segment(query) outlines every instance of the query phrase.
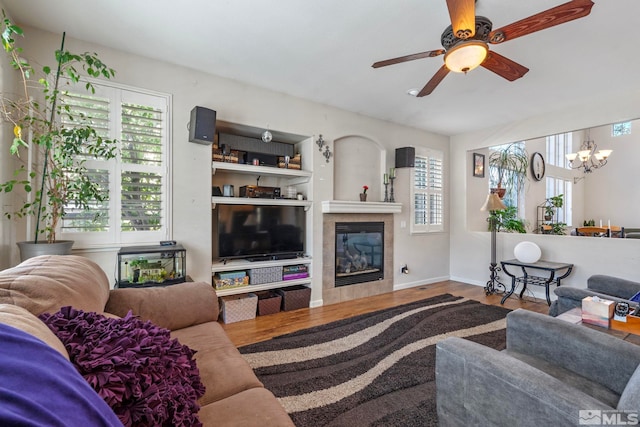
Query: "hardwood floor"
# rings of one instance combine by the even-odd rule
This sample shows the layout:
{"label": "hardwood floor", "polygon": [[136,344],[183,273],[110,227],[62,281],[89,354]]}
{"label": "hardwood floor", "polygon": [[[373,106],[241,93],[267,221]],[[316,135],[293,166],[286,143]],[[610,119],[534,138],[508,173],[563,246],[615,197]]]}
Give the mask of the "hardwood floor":
{"label": "hardwood floor", "polygon": [[[280,335],[365,313],[399,305],[446,293],[469,298],[486,304],[499,305],[502,295],[494,295],[486,296],[482,287],[451,281],[446,281],[374,296],[315,308],[303,309],[257,317],[257,319],[222,325],[233,343],[238,347],[268,339]],[[504,307],[511,309],[522,308],[547,314],[548,308],[545,300],[531,298],[527,296],[522,300],[514,294],[505,302]]]}

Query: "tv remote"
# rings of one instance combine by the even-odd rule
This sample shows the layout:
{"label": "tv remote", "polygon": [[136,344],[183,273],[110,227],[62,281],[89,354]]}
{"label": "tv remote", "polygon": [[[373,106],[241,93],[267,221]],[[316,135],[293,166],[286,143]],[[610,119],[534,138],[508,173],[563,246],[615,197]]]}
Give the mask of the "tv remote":
{"label": "tv remote", "polygon": [[160,245],[163,246],[169,246],[176,245],[176,241],[170,240],[168,241],[160,241]]}

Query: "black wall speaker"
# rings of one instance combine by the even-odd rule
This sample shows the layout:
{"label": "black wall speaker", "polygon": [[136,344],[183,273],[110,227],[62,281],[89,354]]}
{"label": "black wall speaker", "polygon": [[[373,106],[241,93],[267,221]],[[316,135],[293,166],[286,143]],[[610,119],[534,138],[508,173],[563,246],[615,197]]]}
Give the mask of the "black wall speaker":
{"label": "black wall speaker", "polygon": [[189,142],[192,142],[207,145],[213,144],[214,140],[216,121],[216,111],[203,107],[196,106],[192,109],[191,113],[189,129]]}
{"label": "black wall speaker", "polygon": [[395,168],[411,167],[415,167],[415,147],[402,147],[404,148],[399,148],[395,150]]}

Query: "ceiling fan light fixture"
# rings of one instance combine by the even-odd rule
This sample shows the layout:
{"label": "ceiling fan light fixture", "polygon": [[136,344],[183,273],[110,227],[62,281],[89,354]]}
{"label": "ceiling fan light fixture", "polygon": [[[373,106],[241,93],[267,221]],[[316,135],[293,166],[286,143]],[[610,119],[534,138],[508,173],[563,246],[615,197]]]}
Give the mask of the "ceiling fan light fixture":
{"label": "ceiling fan light fixture", "polygon": [[458,43],[447,51],[444,58],[445,64],[450,71],[462,73],[466,73],[478,67],[486,58],[488,54],[488,47],[485,42],[477,40],[469,40]]}

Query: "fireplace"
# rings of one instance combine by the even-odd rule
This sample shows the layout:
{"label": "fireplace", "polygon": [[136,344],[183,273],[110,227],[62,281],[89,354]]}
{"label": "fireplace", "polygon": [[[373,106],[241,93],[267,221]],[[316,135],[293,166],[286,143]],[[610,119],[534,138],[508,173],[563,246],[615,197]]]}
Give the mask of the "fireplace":
{"label": "fireplace", "polygon": [[384,222],[335,222],[335,286],[337,287],[380,280],[384,279]]}

